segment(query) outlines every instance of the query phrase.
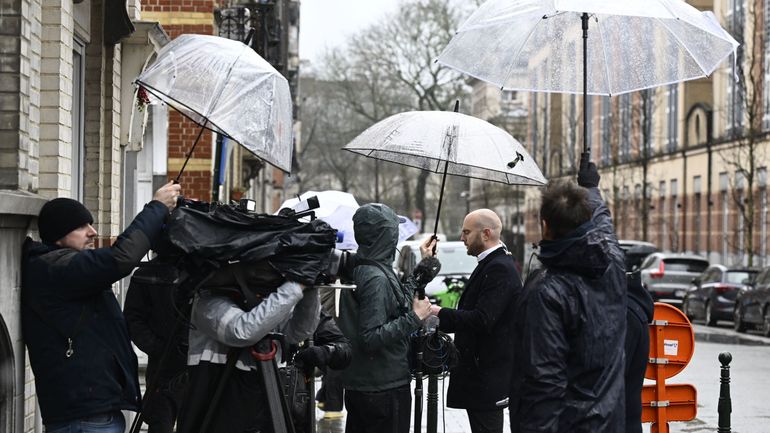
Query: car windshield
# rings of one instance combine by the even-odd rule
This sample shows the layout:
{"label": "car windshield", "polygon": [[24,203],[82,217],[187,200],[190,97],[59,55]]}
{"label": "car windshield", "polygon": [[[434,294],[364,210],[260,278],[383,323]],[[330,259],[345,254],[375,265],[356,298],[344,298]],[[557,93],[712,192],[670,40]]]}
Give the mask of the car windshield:
{"label": "car windshield", "polygon": [[461,245],[457,247],[439,246],[437,256],[441,264],[441,269],[438,275],[467,274],[472,273],[477,264],[477,261],[475,257],[467,255],[467,251],[464,245]]}
{"label": "car windshield", "polygon": [[675,271],[697,273],[702,273],[708,266],[708,262],[699,260],[679,258],[670,258],[668,259],[664,259],[665,267],[666,271]]}
{"label": "car windshield", "polygon": [[745,281],[748,280],[750,281],[752,277],[756,274],[756,272],[742,271],[727,271],[725,278],[725,282],[729,283],[738,284],[744,284]]}

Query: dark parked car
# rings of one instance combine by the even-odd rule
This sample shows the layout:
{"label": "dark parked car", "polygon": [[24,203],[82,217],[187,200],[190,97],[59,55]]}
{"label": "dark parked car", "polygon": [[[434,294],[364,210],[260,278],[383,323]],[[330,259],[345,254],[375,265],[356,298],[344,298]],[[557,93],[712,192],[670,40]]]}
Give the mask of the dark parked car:
{"label": "dark parked car", "polygon": [[630,271],[634,269],[634,267],[640,267],[644,259],[650,254],[659,251],[655,245],[649,242],[634,240],[619,240],[619,246],[624,251],[625,255],[626,270]]}
{"label": "dark parked car", "polygon": [[699,276],[709,265],[708,260],[698,255],[655,252],[645,258],[640,268],[642,285],[649,291],[654,300],[664,300],[670,303],[677,304],[681,302],[693,279]]}
{"label": "dark parked car", "polygon": [[765,337],[770,337],[770,266],[762,269],[755,278],[751,287],[738,293],[734,309],[733,316],[734,327],[736,331],[743,332],[751,328],[759,329]]}
{"label": "dark parked car", "polygon": [[694,279],[684,298],[682,310],[690,319],[703,319],[707,326],[715,326],[718,320],[733,320],[733,314],[735,306],[735,301],[737,294],[750,288],[753,280],[759,270],[740,267],[728,267],[721,265],[713,265],[708,268],[698,277]]}

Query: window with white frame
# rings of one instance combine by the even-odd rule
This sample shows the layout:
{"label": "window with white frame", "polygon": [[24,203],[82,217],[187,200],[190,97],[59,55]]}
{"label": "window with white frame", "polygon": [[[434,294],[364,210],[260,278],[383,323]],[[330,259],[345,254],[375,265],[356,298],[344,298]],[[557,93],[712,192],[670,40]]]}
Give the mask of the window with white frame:
{"label": "window with white frame", "polygon": [[645,156],[648,158],[652,156],[653,150],[653,110],[655,91],[652,89],[646,89],[639,92],[640,115],[639,118],[639,137],[641,157],[644,158]]}

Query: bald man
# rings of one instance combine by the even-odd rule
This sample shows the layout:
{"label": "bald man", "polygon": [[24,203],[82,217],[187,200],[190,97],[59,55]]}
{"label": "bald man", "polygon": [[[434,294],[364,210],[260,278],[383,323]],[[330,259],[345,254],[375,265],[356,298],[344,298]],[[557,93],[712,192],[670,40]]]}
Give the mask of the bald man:
{"label": "bald man", "polygon": [[500,218],[490,209],[479,209],[468,214],[464,220],[461,237],[469,255],[477,257],[478,263],[467,284],[456,309],[431,306],[431,313],[440,317],[440,331],[455,334],[455,342],[460,358],[459,364],[451,370],[447,401],[449,407],[467,409],[472,433],[498,432],[503,432],[503,409],[507,404],[513,357],[513,315],[514,305],[522,287],[512,256],[506,250],[500,240],[502,225]]}

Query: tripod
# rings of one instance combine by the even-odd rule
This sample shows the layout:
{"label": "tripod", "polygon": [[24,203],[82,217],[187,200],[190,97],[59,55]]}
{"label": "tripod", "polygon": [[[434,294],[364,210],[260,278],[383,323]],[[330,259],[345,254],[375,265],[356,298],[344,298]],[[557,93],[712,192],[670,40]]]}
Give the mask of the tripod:
{"label": "tripod", "polygon": [[[270,334],[255,345],[250,348],[250,353],[258,362],[262,386],[267,400],[272,425],[273,433],[296,433],[289,408],[281,387],[275,356],[278,347],[277,342],[283,337],[277,334]],[[224,372],[213,395],[209,408],[201,424],[200,433],[207,433],[228,382],[243,348],[232,348],[228,354]]]}

